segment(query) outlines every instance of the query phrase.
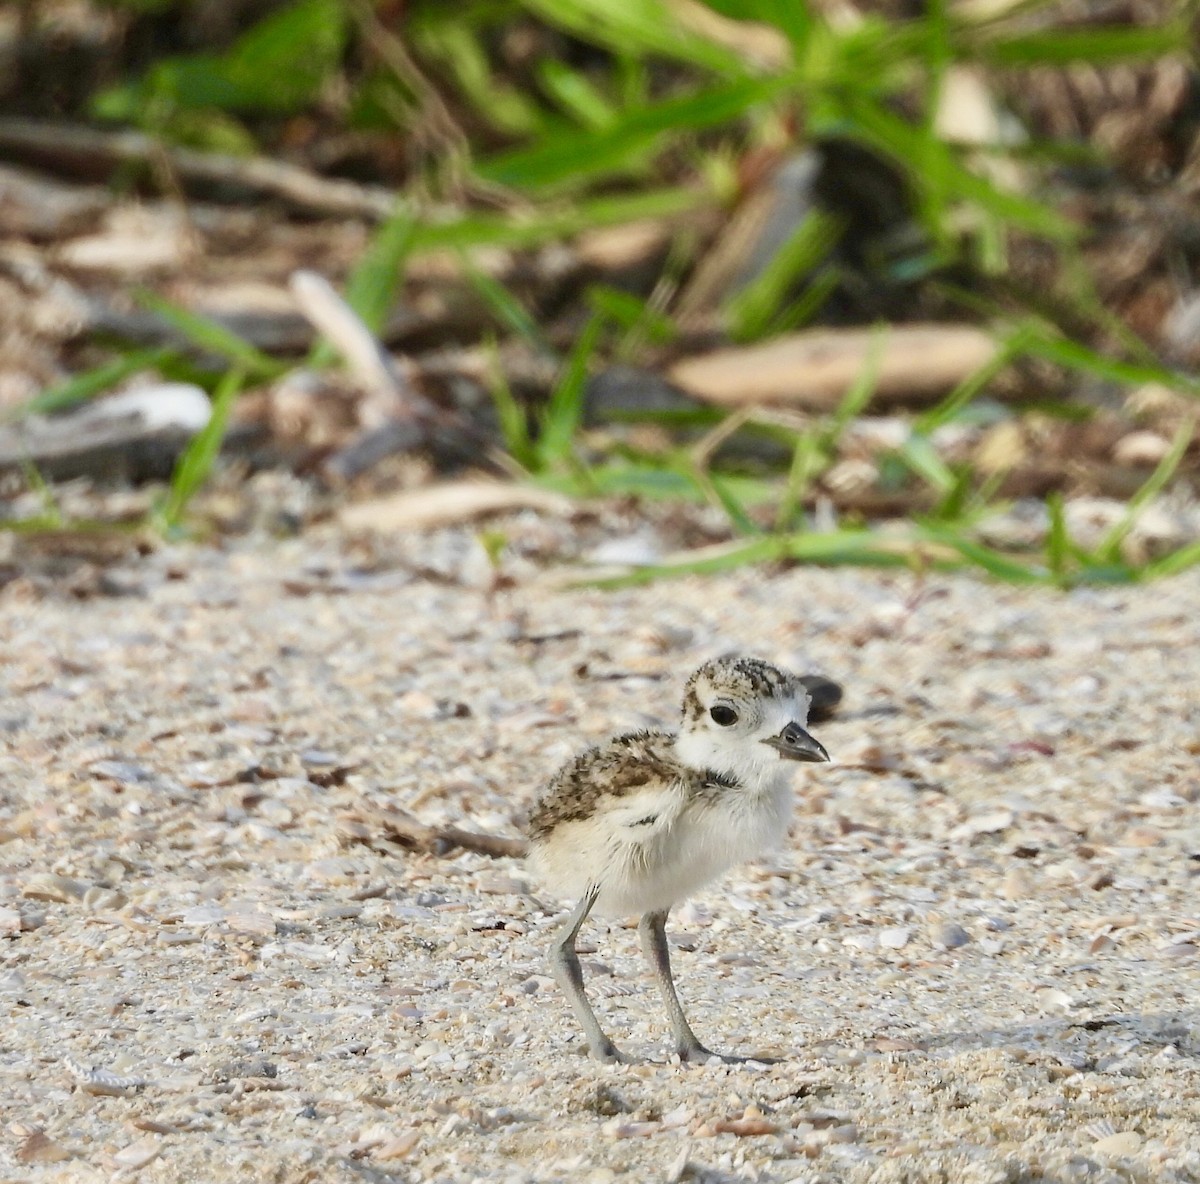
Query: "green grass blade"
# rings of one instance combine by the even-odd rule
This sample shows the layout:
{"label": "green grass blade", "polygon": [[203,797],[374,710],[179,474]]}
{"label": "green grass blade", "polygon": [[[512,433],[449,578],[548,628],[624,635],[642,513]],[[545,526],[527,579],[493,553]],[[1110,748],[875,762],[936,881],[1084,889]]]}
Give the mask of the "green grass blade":
{"label": "green grass blade", "polygon": [[1144,579],[1155,579],[1175,575],[1200,564],[1200,541],[1182,547],[1167,555],[1152,561],[1144,566],[1141,573]]}
{"label": "green grass blade", "polygon": [[943,498],[948,497],[958,484],[958,478],[934,448],[927,436],[914,432],[893,453],[909,470],[927,483]]}
{"label": "green grass blade", "polygon": [[366,252],[349,276],[345,290],[345,299],[371,332],[377,335],[381,332],[394,305],[403,276],[405,263],[417,237],[417,221],[409,208],[401,206],[376,232]]}
{"label": "green grass blade", "polygon": [[757,340],[770,330],[790,291],[821,264],[836,246],[845,225],[839,217],[813,210],[805,217],[759,275],[734,295],[728,304],[726,314],[731,336],[736,340],[744,342]]}
{"label": "green grass blade", "polygon": [[138,304],[154,313],[200,349],[226,359],[247,377],[270,378],[279,375],[287,367],[258,349],[230,329],[203,315],[184,308],[148,290],[141,290],[135,294]]}
{"label": "green grass blade", "polygon": [[640,345],[647,341],[657,345],[665,345],[675,340],[679,331],[673,320],[653,307],[649,299],[603,284],[595,284],[588,289],[588,301],[593,310],[621,331],[621,337],[615,349],[615,356],[624,361],[635,355]]}
{"label": "green grass blade", "polygon": [[[54,490],[31,459],[24,457],[21,462],[22,473],[29,491],[36,495],[41,505],[41,513],[30,519],[21,520],[24,527],[30,525],[50,530],[58,530],[64,526],[64,515]],[[11,523],[0,520],[3,527],[10,527]]]}
{"label": "green grass blade", "polygon": [[752,18],[773,25],[786,35],[798,52],[796,56],[801,57],[813,20],[808,3],[795,0],[757,0],[753,5],[754,12],[746,14]]}
{"label": "green grass blade", "polygon": [[1060,29],[994,39],[967,46],[967,54],[992,66],[1013,67],[1037,65],[1060,66],[1080,62],[1095,66],[1121,61],[1145,60],[1186,49],[1188,39],[1186,29],[1179,22],[1158,27],[1099,27],[1083,29]]}
{"label": "green grass blade", "polygon": [[750,565],[787,560],[823,566],[856,565],[890,568],[911,566],[916,555],[905,550],[876,545],[869,531],[836,531],[829,533],[761,536],[749,541],[703,548],[674,557],[667,563],[639,568],[631,572],[586,582],[602,588],[619,588],[688,575],[706,575]]}
{"label": "green grass blade", "polygon": [[779,538],[772,536],[761,536],[752,540],[731,545],[724,544],[683,553],[662,564],[640,567],[622,575],[581,581],[596,587],[612,589],[649,583],[665,578],[674,578],[687,575],[708,575],[748,565],[778,560],[784,556],[784,546]]}
{"label": "green grass blade", "polygon": [[1024,564],[967,537],[959,531],[949,527],[926,523],[921,528],[923,536],[932,542],[940,544],[956,552],[971,563],[997,579],[1007,583],[1022,584],[1046,583],[1046,575],[1037,568]]}
{"label": "green grass blade", "polygon": [[947,157],[936,127],[936,120],[942,97],[944,77],[953,60],[947,0],[927,0],[923,24],[927,40],[920,57],[926,77],[923,99],[923,112],[919,128],[920,155],[917,159],[917,172],[923,181],[918,190],[922,206],[923,221],[935,243],[944,248],[949,238],[947,207],[953,182],[946,168]]}
{"label": "green grass blade", "polygon": [[872,532],[857,529],[826,532],[800,532],[782,537],[783,557],[795,561],[829,566],[856,565],[883,567],[906,567],[911,565],[915,554],[908,546],[892,547],[881,545],[879,537]]}
{"label": "green grass blade", "polygon": [[1197,420],[1190,418],[1180,425],[1167,452],[1146,481],[1129,500],[1122,518],[1104,538],[1096,551],[1096,555],[1102,563],[1115,563],[1119,558],[1121,545],[1150,501],[1160,493],[1177,469],[1195,433]]}
{"label": "green grass blade", "polygon": [[828,265],[814,276],[805,290],[796,300],[782,306],[777,312],[766,335],[779,335],[803,327],[813,319],[837,289],[842,279],[841,269],[834,265]]}
{"label": "green grass blade", "polygon": [[776,511],[775,520],[776,530],[781,531],[793,526],[814,479],[828,463],[828,456],[822,447],[819,435],[815,430],[800,434],[796,441],[785,487]]}
{"label": "green grass blade", "polygon": [[[682,500],[692,502],[703,502],[709,493],[696,476],[685,468],[685,459],[680,459],[677,468],[660,460],[650,462],[611,460],[591,468],[587,474],[587,492],[589,496],[627,497],[634,496],[647,501]],[[771,483],[763,480],[729,474],[722,479],[743,506],[760,505],[768,503],[772,493]],[[571,473],[556,472],[538,472],[536,482],[540,487],[570,495],[579,495],[580,485]]]}
{"label": "green grass blade", "polygon": [[[372,334],[379,336],[396,301],[398,291],[403,280],[405,264],[417,238],[418,224],[410,209],[399,205],[394,214],[377,229],[363,256],[352,270],[346,282],[344,298]],[[309,368],[322,369],[334,365],[338,359],[338,353],[329,342],[322,339],[313,348],[308,363]]]}
{"label": "green grass blade", "polygon": [[653,54],[667,56],[723,74],[745,72],[745,67],[737,53],[686,29],[661,0],[521,0],[522,6],[547,22],[590,42],[620,53]]}
{"label": "green grass blade", "polygon": [[243,389],[245,377],[240,370],[231,370],[222,379],[213,398],[212,413],[206,426],[193,437],[177,463],[159,522],[166,533],[177,530],[190,501],[207,480],[221,447],[229,414],[236,399]]}
{"label": "green grass blade", "polygon": [[661,137],[713,127],[741,117],[752,107],[776,99],[797,85],[799,78],[795,73],[764,79],[740,79],[670,99],[625,114],[610,127],[597,131],[570,130],[547,136],[534,147],[513,151],[480,163],[476,171],[487,181],[516,188],[545,190],[568,183],[574,188],[599,174],[628,173],[632,164],[654,148]]}
{"label": "green grass blade", "polygon": [[1113,381],[1138,385],[1155,382],[1193,396],[1200,395],[1200,380],[1158,366],[1118,361],[1107,358],[1079,342],[1053,336],[1053,331],[1044,326],[1041,331],[1033,330],[1027,343],[1027,352],[1070,369],[1094,374]]}
{"label": "green grass blade", "polygon": [[537,65],[537,76],[542,89],[557,103],[559,107],[581,125],[595,131],[611,127],[618,119],[618,111],[585,75],[556,59],[544,58]]}
{"label": "green grass blade", "polygon": [[62,383],[48,389],[0,415],[0,422],[10,422],[32,415],[46,415],[64,410],[102,394],[134,374],[156,368],[173,356],[172,351],[164,349],[149,349],[131,353],[74,376]]}
{"label": "green grass blade", "polygon": [[536,467],[537,457],[530,438],[528,417],[525,409],[513,395],[497,353],[494,341],[488,341],[488,366],[489,382],[488,386],[506,448],[514,460],[528,471]]}
{"label": "green grass blade", "polygon": [[703,189],[682,186],[635,193],[593,198],[562,206],[553,206],[516,214],[476,214],[424,222],[414,231],[413,253],[486,246],[520,249],[534,247],[596,228],[653,219],[673,218],[707,203],[712,199]]}
{"label": "green grass blade", "polygon": [[763,533],[750,517],[745,507],[722,477],[715,473],[709,473],[706,478],[737,533],[746,536],[754,536]]}
{"label": "green grass blade", "polygon": [[[685,474],[655,466],[641,466],[606,463],[589,470],[587,496],[634,496],[647,500],[672,500],[676,499],[697,500],[698,490],[695,481]],[[571,496],[579,496],[579,484],[574,475],[557,472],[544,474],[537,483],[541,486]]]}
{"label": "green grass blade", "polygon": [[579,336],[565,367],[563,374],[552,393],[542,421],[541,431],[537,444],[538,461],[543,468],[565,463],[570,456],[575,435],[582,419],[583,404],[589,365],[598,343],[603,324],[602,317],[593,316]]}
{"label": "green grass blade", "polygon": [[194,131],[199,120],[180,117],[188,112],[204,121],[214,118],[221,122],[232,111],[260,111],[280,114],[296,112],[312,101],[339,64],[346,41],[345,5],[339,0],[300,0],[269,14],[242,34],[236,43],[221,54],[206,52],[158,58],[141,80],[100,91],[92,100],[93,112],[103,118],[130,120],[168,133]]}
{"label": "green grass blade", "polygon": [[887,330],[885,325],[875,327],[863,365],[855,381],[842,398],[826,427],[800,434],[794,449],[786,486],[776,511],[775,519],[776,529],[781,530],[793,523],[813,481],[828,465],[847,427],[866,407],[876,388],[879,366]]}
{"label": "green grass blade", "polygon": [[985,500],[974,502],[973,496],[974,486],[974,473],[969,466],[964,465],[952,471],[953,483],[942,495],[931,516],[932,521],[947,524],[965,521],[970,515],[973,502],[976,514],[986,504]]}
{"label": "green grass blade", "polygon": [[960,383],[946,398],[929,410],[917,416],[914,422],[914,431],[928,435],[940,427],[952,421],[1016,358],[1024,353],[1032,339],[1032,332],[1029,326],[1020,326],[1004,338],[993,358],[974,373]]}
{"label": "green grass blade", "polygon": [[836,448],[849,424],[863,412],[876,390],[881,359],[889,328],[884,324],[879,324],[874,327],[869,345],[861,368],[853,384],[843,397],[835,411],[825,443],[829,451]]}
{"label": "green grass blade", "polygon": [[545,121],[534,96],[507,82],[493,70],[486,44],[487,32],[465,13],[461,2],[449,5],[412,6],[412,16],[405,19],[405,37],[442,68],[438,71],[439,88],[452,81],[457,84],[479,120],[509,136],[529,135],[537,131]]}
{"label": "green grass blade", "polygon": [[[845,99],[847,114],[869,144],[906,166],[916,159],[922,161],[925,167],[937,167],[940,190],[947,197],[969,201],[993,216],[1020,228],[1058,240],[1071,240],[1079,234],[1078,228],[1071,221],[1048,206],[997,186],[961,163],[952,148],[939,140],[929,140],[900,117],[860,96],[851,95]],[[910,173],[916,184],[921,185],[922,176]]]}
{"label": "green grass blade", "polygon": [[460,259],[469,283],[495,316],[501,325],[538,349],[546,348],[544,338],[536,323],[521,303],[503,284],[474,265],[466,252],[460,252]]}
{"label": "green grass blade", "polygon": [[1071,551],[1065,518],[1062,495],[1056,492],[1047,497],[1046,504],[1049,517],[1049,529],[1045,546],[1047,565],[1052,581],[1060,587],[1066,586],[1068,579],[1068,568]]}

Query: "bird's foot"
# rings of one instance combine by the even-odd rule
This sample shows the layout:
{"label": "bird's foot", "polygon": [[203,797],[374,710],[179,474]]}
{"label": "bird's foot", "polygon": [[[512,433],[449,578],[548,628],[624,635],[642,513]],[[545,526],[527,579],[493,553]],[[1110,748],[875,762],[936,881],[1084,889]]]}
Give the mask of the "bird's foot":
{"label": "bird's foot", "polygon": [[605,1039],[602,1043],[595,1043],[590,1046],[589,1051],[592,1058],[606,1064],[630,1064],[635,1063],[634,1059],[622,1052],[609,1040]]}
{"label": "bird's foot", "polygon": [[703,1064],[714,1058],[723,1064],[743,1064],[751,1062],[770,1064],[781,1063],[782,1058],[759,1055],[742,1055],[717,1053],[696,1042],[677,1046],[676,1053],[682,1063]]}

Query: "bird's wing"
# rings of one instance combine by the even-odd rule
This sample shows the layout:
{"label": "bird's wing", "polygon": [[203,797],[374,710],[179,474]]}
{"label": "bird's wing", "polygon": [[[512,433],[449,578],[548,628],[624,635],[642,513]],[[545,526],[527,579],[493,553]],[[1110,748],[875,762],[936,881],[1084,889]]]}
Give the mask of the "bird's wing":
{"label": "bird's wing", "polygon": [[682,809],[686,799],[682,783],[677,779],[654,776],[635,790],[625,792],[619,797],[606,797],[600,808],[608,825],[619,831],[623,841],[635,843],[650,841],[672,825]]}
{"label": "bird's wing", "polygon": [[686,802],[686,782],[695,775],[673,758],[673,734],[645,731],[617,736],[584,752],[558,773],[531,817],[529,831],[534,842],[551,841],[554,831],[568,823],[602,830],[622,842],[642,843],[671,825]]}

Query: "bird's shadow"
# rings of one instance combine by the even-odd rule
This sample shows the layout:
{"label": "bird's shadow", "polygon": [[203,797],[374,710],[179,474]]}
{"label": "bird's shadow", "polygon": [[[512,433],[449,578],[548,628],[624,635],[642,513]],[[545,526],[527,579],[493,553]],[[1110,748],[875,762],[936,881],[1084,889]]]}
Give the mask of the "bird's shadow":
{"label": "bird's shadow", "polygon": [[916,1045],[919,1051],[956,1053],[998,1048],[1022,1047],[1031,1052],[1046,1053],[1096,1062],[1128,1055],[1133,1052],[1157,1052],[1172,1046],[1180,1057],[1200,1060],[1200,1008],[1182,1008],[1172,1013],[1125,1012],[1073,1017],[1069,1016],[1001,1027],[925,1032],[911,1029],[903,1033],[903,1039]]}
{"label": "bird's shadow", "polygon": [[[947,1031],[923,1031],[916,1027],[875,1032],[855,1040],[842,1039],[801,1044],[790,1049],[778,1046],[763,1051],[752,1048],[727,1049],[721,1043],[721,1052],[738,1052],[749,1061],[758,1061],[758,1069],[768,1071],[804,1062],[815,1052],[846,1048],[847,1043],[879,1051],[916,1057],[947,1056],[995,1049],[1022,1050],[1033,1059],[1049,1058],[1078,1072],[1112,1072],[1130,1055],[1154,1055],[1169,1047],[1183,1060],[1200,1062],[1200,1008],[1187,1008],[1170,1014],[1129,1012],[1074,1018],[1068,1016],[1000,1027]],[[720,1067],[737,1069],[745,1065],[722,1066],[717,1062],[700,1062],[682,1067],[666,1046],[653,1041],[622,1046],[634,1065],[678,1066],[694,1072]],[[588,1060],[586,1044],[576,1049],[582,1060]],[[764,1052],[761,1058],[753,1056],[756,1051]]]}

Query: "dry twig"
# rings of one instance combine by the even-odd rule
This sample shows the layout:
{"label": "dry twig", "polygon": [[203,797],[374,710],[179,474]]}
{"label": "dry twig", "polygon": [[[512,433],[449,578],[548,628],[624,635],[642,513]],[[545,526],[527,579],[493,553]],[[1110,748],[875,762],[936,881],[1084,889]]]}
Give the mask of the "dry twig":
{"label": "dry twig", "polygon": [[182,186],[201,184],[228,186],[259,196],[268,195],[304,212],[323,215],[360,217],[373,221],[384,220],[395,211],[397,200],[392,190],[325,178],[294,165],[264,157],[244,158],[165,146],[152,137],[133,131],[111,132],[48,121],[0,117],[0,152],[33,165],[78,175],[108,174],[120,164],[139,163],[159,169],[168,166]]}
{"label": "dry twig", "polygon": [[341,821],[350,825],[348,829],[353,839],[369,842],[374,835],[424,853],[443,855],[454,849],[465,849],[496,858],[507,857],[523,857],[528,849],[525,840],[464,830],[451,824],[443,825],[426,824],[404,811],[394,808],[386,809],[361,806],[350,813],[342,814]]}

